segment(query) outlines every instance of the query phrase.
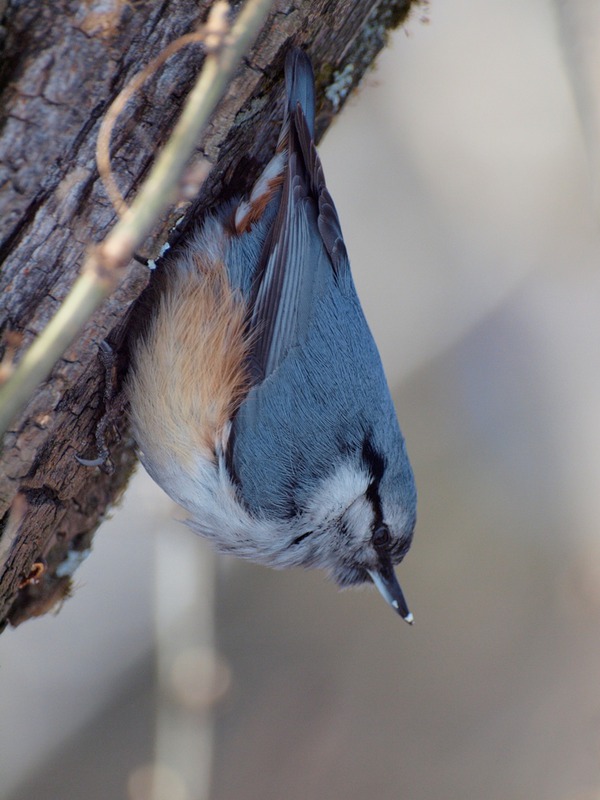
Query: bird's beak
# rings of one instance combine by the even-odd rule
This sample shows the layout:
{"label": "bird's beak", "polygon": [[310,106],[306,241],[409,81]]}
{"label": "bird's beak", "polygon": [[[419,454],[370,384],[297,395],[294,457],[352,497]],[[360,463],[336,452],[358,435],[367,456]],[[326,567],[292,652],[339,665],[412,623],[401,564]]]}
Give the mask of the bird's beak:
{"label": "bird's beak", "polygon": [[379,569],[368,570],[370,576],[373,582],[383,597],[406,622],[412,625],[414,621],[413,615],[409,610],[401,588],[396,577],[393,567],[390,563],[383,563]]}

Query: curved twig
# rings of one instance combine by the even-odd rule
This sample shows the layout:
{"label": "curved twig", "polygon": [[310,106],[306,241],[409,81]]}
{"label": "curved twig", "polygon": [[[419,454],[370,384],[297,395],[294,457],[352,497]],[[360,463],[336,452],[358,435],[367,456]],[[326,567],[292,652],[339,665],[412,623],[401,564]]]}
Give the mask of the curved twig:
{"label": "curved twig", "polygon": [[200,75],[188,98],[182,114],[172,134],[131,206],[125,212],[103,243],[90,249],[80,275],[58,311],[24,355],[0,390],[0,436],[6,431],[14,417],[29,399],[40,382],[47,378],[56,362],[74,340],[81,329],[104,300],[119,284],[136,248],[140,245],[172,198],[188,158],[200,134],[225,91],[241,59],[256,38],[273,0],[248,0],[228,33],[204,37],[207,55]]}

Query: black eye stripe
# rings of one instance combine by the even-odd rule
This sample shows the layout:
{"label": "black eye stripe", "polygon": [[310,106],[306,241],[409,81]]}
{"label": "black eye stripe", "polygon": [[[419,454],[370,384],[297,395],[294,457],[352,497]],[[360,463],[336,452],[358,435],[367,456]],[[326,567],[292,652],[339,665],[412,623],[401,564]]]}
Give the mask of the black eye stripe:
{"label": "black eye stripe", "polygon": [[372,478],[373,484],[378,486],[384,473],[386,464],[384,458],[375,448],[368,434],[364,439],[362,445],[362,459]]}
{"label": "black eye stripe", "polygon": [[384,457],[376,450],[369,435],[366,435],[363,441],[362,448],[362,459],[371,477],[371,481],[366,491],[365,495],[367,500],[371,505],[373,510],[374,520],[372,529],[374,533],[384,525],[383,514],[379,489],[379,485],[384,473],[386,465]]}
{"label": "black eye stripe", "polygon": [[368,487],[365,493],[365,496],[367,500],[371,505],[373,512],[373,522],[372,526],[373,536],[379,530],[385,526],[381,504],[381,499],[379,493],[379,489],[378,484],[373,481]]}

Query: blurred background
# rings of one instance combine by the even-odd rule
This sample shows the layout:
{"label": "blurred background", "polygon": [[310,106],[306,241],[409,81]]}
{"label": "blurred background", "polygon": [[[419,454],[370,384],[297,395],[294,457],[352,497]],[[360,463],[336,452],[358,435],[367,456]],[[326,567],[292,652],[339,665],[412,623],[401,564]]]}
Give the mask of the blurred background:
{"label": "blurred background", "polygon": [[398,572],[417,624],[411,629],[394,615],[374,590],[340,592],[319,573],[275,571],[216,557],[175,519],[181,514],[140,469],[124,501],[96,537],[93,554],[76,573],[76,592],[59,613],[8,631],[0,638],[0,795],[3,799],[262,800],[325,798],[396,800],[598,800],[600,794],[600,245],[598,231],[597,117],[600,92],[600,6],[594,1],[448,0],[431,4],[426,25],[414,14],[331,129],[321,149],[328,182],[340,214],[359,292],[383,357],[419,486],[419,519],[414,545]]}

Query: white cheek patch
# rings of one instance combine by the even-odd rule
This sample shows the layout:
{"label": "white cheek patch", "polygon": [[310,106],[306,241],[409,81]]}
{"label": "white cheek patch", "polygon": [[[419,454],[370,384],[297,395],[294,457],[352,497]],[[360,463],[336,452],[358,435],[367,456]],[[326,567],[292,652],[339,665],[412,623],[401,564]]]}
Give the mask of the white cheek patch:
{"label": "white cheek patch", "polygon": [[363,493],[347,510],[343,518],[344,525],[351,539],[361,539],[370,538],[370,532],[375,521],[375,513],[372,505],[366,498]]}
{"label": "white cheek patch", "polygon": [[[324,480],[318,488],[311,503],[307,507],[305,517],[306,524],[318,530],[326,528],[335,520],[339,519],[352,506],[357,504],[362,507],[361,500],[369,485],[370,479],[368,474],[351,465],[343,465],[332,476]],[[364,512],[357,510],[357,514],[363,516]]]}

